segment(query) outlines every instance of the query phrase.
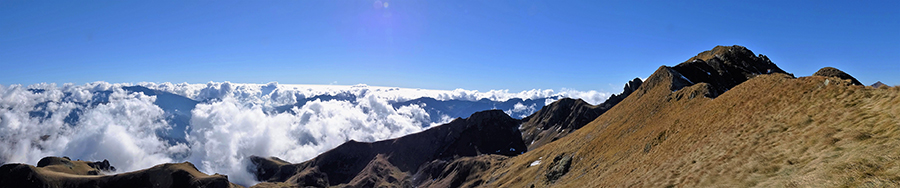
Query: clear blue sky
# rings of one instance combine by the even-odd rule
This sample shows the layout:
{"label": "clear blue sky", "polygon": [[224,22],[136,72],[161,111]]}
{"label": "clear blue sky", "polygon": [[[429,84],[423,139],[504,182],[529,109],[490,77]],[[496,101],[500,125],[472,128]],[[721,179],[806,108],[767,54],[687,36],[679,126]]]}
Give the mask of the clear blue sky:
{"label": "clear blue sky", "polygon": [[806,76],[825,66],[837,67],[853,75],[866,84],[881,81],[891,85],[900,84],[900,1],[825,2],[821,1],[787,2],[712,1],[708,2],[668,1],[627,2],[587,1],[414,0],[282,1],[74,1],[34,1],[2,0],[0,8],[0,84],[30,84],[44,82],[81,84],[96,81],[121,82],[173,82],[205,83],[209,81],[228,81],[242,83],[266,83],[272,81],[296,84],[357,84],[436,89],[508,89],[515,91],[538,88],[549,89],[563,88],[620,92],[623,83],[635,77],[646,77],[660,65],[674,65],[716,45],[744,45],[755,52],[767,55],[782,68],[799,76]]}

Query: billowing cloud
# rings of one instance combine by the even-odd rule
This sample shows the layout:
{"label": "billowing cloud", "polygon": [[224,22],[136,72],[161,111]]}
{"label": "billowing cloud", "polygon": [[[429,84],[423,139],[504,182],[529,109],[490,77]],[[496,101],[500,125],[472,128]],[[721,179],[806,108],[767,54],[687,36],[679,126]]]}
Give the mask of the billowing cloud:
{"label": "billowing cloud", "polygon": [[[35,163],[40,158],[51,155],[61,155],[70,156],[74,159],[97,160],[108,159],[116,162],[118,168],[129,170],[147,168],[159,163],[171,162],[170,154],[177,151],[177,147],[161,142],[155,133],[158,129],[166,129],[168,125],[163,116],[163,111],[152,103],[156,98],[137,93],[130,93],[106,83],[96,83],[82,86],[65,85],[59,88],[54,85],[37,85],[26,88],[17,85],[6,87],[0,86],[2,97],[0,101],[0,132],[4,133],[0,138],[0,161],[7,162]],[[77,120],[72,120],[73,114],[78,114]],[[98,95],[105,95],[102,100]]]}
{"label": "billowing cloud", "polygon": [[505,113],[510,114],[522,114],[518,117],[513,117],[516,118],[520,118],[528,117],[526,116],[532,114],[537,111],[536,107],[536,103],[527,106],[521,103],[516,103],[513,108],[505,111]]}
{"label": "billowing cloud", "polygon": [[[61,86],[50,84],[0,86],[0,153],[0,163],[34,163],[44,156],[68,156],[73,159],[92,160],[107,159],[122,172],[147,168],[160,163],[191,161],[203,172],[227,174],[231,181],[245,185],[254,185],[255,179],[246,169],[249,155],[274,156],[293,162],[302,162],[349,140],[374,141],[399,137],[454,120],[453,113],[439,113],[442,106],[459,105],[465,101],[477,102],[486,99],[493,103],[479,102],[483,106],[473,110],[501,109],[519,119],[541,108],[545,100],[552,101],[562,97],[580,97],[595,105],[608,97],[607,93],[592,91],[583,92],[572,90],[534,90],[512,93],[505,90],[480,91],[459,89],[450,91],[381,87],[362,85],[344,86],[295,85],[273,83],[263,84],[238,84],[226,82],[212,82],[204,84],[143,83],[133,84],[116,84],[96,82],[83,85],[65,84]],[[429,97],[434,99],[404,103],[421,97]],[[440,101],[458,100],[451,104]]]}

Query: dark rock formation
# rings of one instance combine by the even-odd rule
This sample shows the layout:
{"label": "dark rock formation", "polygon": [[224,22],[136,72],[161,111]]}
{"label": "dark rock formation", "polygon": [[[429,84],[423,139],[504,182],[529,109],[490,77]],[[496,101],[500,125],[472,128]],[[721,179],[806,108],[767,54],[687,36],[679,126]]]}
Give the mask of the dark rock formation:
{"label": "dark rock formation", "polygon": [[814,72],[813,76],[836,77],[838,78],[847,80],[847,79],[851,80],[851,84],[856,85],[864,85],[852,76],[836,68],[832,67],[825,67],[820,69],[815,73]]}
{"label": "dark rock formation", "polygon": [[572,156],[563,154],[564,155],[559,155],[554,158],[547,173],[546,172],[545,176],[548,182],[554,182],[568,172],[571,166],[572,160]]}
{"label": "dark rock formation", "polygon": [[[353,141],[349,141],[306,162],[295,164],[284,164],[276,160],[257,157],[250,158],[258,169],[254,170],[259,181],[285,182],[298,186],[336,186],[364,186],[387,182],[396,185],[409,185],[409,174],[414,174],[423,164],[436,160],[451,160],[455,158],[488,154],[511,156],[521,154],[527,150],[518,128],[520,121],[512,118],[500,110],[490,110],[476,113],[465,119],[459,118],[447,124],[442,125],[417,133],[398,138],[370,143]],[[392,173],[388,175],[380,174],[388,172]]]}
{"label": "dark rock formation", "polygon": [[599,106],[606,109],[610,109],[611,108],[626,98],[640,87],[643,82],[640,78],[636,78],[631,81],[630,81],[625,85],[622,93],[618,94],[614,94],[607,99],[607,100],[602,103],[597,106]]}
{"label": "dark rock formation", "polygon": [[878,81],[870,86],[873,86],[871,87],[878,88],[882,86],[887,86],[887,85],[879,81]]}

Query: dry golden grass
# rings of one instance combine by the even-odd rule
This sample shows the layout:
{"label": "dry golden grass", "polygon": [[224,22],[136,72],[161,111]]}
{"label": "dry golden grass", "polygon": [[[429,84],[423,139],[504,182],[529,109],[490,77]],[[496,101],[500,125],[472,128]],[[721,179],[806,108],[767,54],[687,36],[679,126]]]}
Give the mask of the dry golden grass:
{"label": "dry golden grass", "polygon": [[[900,187],[900,125],[900,87],[878,88],[849,85],[848,81],[834,78],[816,77],[791,78],[782,74],[757,76],[714,99],[702,97],[682,97],[704,89],[696,85],[674,92],[669,91],[665,81],[643,85],[638,91],[588,125],[564,138],[505,161],[491,169],[483,179],[488,187],[669,187]],[[547,182],[544,174],[551,168],[548,160],[560,155],[573,155],[572,169],[554,183]],[[540,158],[543,162],[536,166],[528,166]]]}
{"label": "dry golden grass", "polygon": [[240,188],[241,186],[228,182],[227,176],[218,174],[208,175],[197,170],[193,164],[185,162],[183,163],[170,163],[162,164],[146,169],[118,174],[110,175],[93,175],[71,174],[69,172],[77,172],[77,170],[61,170],[60,166],[55,166],[51,168],[38,167],[22,164],[7,164],[3,166],[8,174],[3,174],[0,177],[0,187],[96,187],[100,188],[107,187],[225,187]]}

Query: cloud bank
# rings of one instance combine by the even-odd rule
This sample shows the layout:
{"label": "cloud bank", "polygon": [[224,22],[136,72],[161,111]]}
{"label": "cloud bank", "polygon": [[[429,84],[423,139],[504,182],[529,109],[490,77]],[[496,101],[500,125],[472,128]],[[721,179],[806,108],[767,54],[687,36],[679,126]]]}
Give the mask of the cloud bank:
{"label": "cloud bank", "polygon": [[[68,156],[73,159],[92,160],[107,159],[122,172],[147,168],[160,163],[188,161],[194,163],[202,172],[228,174],[231,181],[245,185],[256,184],[255,179],[247,170],[249,155],[276,156],[292,162],[302,162],[349,140],[368,142],[398,137],[423,130],[456,118],[451,116],[469,111],[445,112],[448,106],[475,106],[465,110],[501,109],[518,118],[538,110],[545,104],[561,97],[582,98],[595,105],[608,98],[609,94],[595,91],[554,90],[534,90],[512,93],[505,90],[480,91],[459,89],[448,91],[369,86],[365,85],[341,86],[266,84],[237,84],[226,82],[212,82],[205,84],[141,83],[135,84],[116,84],[96,82],[83,85],[66,84],[62,85],[46,84],[0,86],[0,143],[0,163],[34,163],[44,156]],[[424,96],[434,100],[422,100]]]}

